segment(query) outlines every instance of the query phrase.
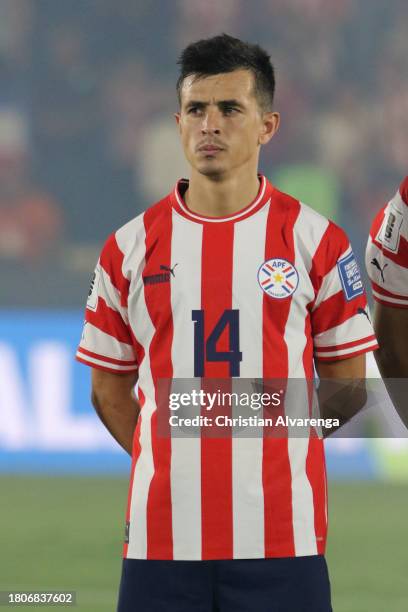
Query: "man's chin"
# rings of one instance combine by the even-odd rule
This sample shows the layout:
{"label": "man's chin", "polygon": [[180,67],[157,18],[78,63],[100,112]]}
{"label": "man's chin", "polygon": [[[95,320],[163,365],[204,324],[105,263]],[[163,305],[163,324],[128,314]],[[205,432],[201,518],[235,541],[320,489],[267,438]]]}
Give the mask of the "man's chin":
{"label": "man's chin", "polygon": [[215,163],[209,162],[211,163],[200,164],[197,168],[198,172],[204,176],[215,179],[219,179],[225,175],[226,169],[223,165]]}

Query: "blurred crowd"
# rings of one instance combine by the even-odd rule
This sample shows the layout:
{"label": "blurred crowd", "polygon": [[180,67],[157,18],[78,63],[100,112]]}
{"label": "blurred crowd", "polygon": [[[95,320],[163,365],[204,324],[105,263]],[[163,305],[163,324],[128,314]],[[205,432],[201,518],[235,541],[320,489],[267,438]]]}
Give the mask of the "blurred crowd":
{"label": "blurred crowd", "polygon": [[2,276],[0,307],[31,306],[71,307],[83,304],[88,279],[103,241],[114,230],[168,192],[178,177],[187,173],[172,115],[177,109],[175,90],[178,56],[185,45],[197,39],[225,32],[264,46],[271,55],[277,75],[276,109],[282,114],[281,130],[262,156],[261,169],[281,188],[304,200],[345,227],[361,259],[371,218],[384,201],[391,197],[407,170],[408,122],[405,115],[408,107],[408,3],[404,0],[369,2],[362,0],[230,0],[66,0],[0,0],[0,272]]}

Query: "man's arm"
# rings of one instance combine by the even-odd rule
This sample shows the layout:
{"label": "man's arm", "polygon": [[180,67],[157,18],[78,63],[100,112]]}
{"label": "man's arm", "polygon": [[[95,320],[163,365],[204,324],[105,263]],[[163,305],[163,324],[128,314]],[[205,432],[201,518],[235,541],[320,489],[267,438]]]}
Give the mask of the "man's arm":
{"label": "man's arm", "polygon": [[380,348],[375,353],[376,361],[385,384],[395,407],[404,424],[408,427],[408,398],[404,391],[408,390],[404,383],[398,384],[391,379],[408,378],[408,308],[400,308],[390,307],[375,301],[374,314],[374,325]]}
{"label": "man's arm", "polygon": [[98,415],[105,426],[121,446],[131,455],[132,451],[133,436],[140,410],[140,406],[135,394],[134,389],[138,378],[137,373],[125,374],[116,374],[92,368],[92,402]]}
{"label": "man's arm", "polygon": [[[321,416],[326,419],[339,419],[341,427],[363,408],[367,400],[367,395],[365,383],[366,371],[366,361],[365,354],[350,358],[331,362],[316,361],[316,369],[320,379],[319,389],[318,387],[319,408]],[[324,438],[336,431],[336,428],[323,429]]]}

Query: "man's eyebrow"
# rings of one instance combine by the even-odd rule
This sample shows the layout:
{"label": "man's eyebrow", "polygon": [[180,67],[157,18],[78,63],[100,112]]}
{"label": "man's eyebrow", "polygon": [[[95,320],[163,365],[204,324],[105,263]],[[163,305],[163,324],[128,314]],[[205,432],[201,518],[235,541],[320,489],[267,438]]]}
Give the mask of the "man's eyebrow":
{"label": "man's eyebrow", "polygon": [[198,101],[194,100],[190,100],[186,105],[186,108],[197,107],[201,108],[207,106],[208,104],[208,102]]}
{"label": "man's eyebrow", "polygon": [[[235,99],[227,99],[225,100],[221,100],[217,102],[217,106],[221,107],[232,106],[244,109],[244,105]],[[190,100],[186,105],[187,109],[194,107],[203,108],[209,105],[209,102]]]}
{"label": "man's eyebrow", "polygon": [[218,106],[232,106],[237,107],[243,109],[245,108],[244,105],[237,100],[235,99],[229,99],[227,100],[222,100],[217,103]]}

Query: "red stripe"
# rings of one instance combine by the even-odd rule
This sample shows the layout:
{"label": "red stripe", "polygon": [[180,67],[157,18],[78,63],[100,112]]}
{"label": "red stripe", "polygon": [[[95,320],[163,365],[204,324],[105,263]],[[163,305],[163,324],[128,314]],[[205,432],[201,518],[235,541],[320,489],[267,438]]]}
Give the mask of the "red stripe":
{"label": "red stripe", "polygon": [[[202,559],[233,558],[232,476],[232,437],[225,436],[221,437],[202,436],[201,445],[202,537]],[[234,228],[233,224],[208,224],[203,227],[202,272],[202,308],[204,312],[205,340],[209,336],[225,310],[232,308],[233,237]],[[210,379],[217,378],[230,379],[229,363],[205,361],[205,378],[202,382],[203,389],[207,392],[213,391]],[[216,347],[218,351],[229,351],[228,329],[226,328],[220,337]],[[227,392],[232,389],[228,380],[221,390]]]}
{"label": "red stripe", "polygon": [[[303,363],[306,378],[312,380],[314,375],[313,366],[313,345],[312,336],[342,323],[356,313],[359,307],[365,307],[366,303],[365,295],[357,298],[350,304],[346,302],[343,292],[339,293],[321,303],[319,307],[312,313],[313,323],[309,315],[305,322],[305,334],[308,339],[303,356]],[[327,518],[326,514],[327,496],[327,481],[323,441],[313,434],[309,441],[306,465],[306,473],[312,489],[314,510],[314,526],[318,553],[323,554],[325,550],[327,534]],[[313,257],[310,276],[315,292],[316,299],[324,278],[335,267],[338,260],[349,249],[349,241],[343,230],[330,221]],[[313,309],[314,300],[309,306],[309,312]],[[352,342],[343,346],[350,346],[356,343]],[[312,406],[310,401],[309,410]],[[356,344],[360,344],[360,339]]]}
{"label": "red stripe", "polygon": [[312,433],[309,442],[306,463],[306,473],[312,489],[313,494],[314,512],[314,524],[317,550],[318,554],[324,554],[326,545],[327,533],[326,502],[326,494],[327,480],[323,440],[318,438],[317,435]]}
{"label": "red stripe", "polygon": [[[372,286],[374,290],[381,294],[385,297],[390,297],[408,302],[408,295],[401,295],[393,293],[385,289],[374,282],[372,282]],[[408,285],[407,287],[407,292],[408,290]]]}
{"label": "red stripe", "polygon": [[[327,498],[326,494],[327,488],[327,478],[323,443],[312,430],[311,436],[309,440],[306,462],[306,473],[312,490],[314,515],[314,527],[318,554],[324,554],[326,544],[327,532]],[[306,379],[312,382],[308,388],[309,392],[309,415],[312,416],[314,380],[313,353],[314,348],[313,343],[311,317],[309,313],[305,321],[305,333],[307,340],[306,346],[303,355],[303,364]]]}
{"label": "red stripe", "polygon": [[376,238],[383,223],[386,212],[387,204],[378,213],[374,219],[370,231],[370,236],[373,243],[382,253],[383,257],[403,267],[408,267],[408,242],[406,238],[401,235],[397,254],[383,247],[383,246]]}
{"label": "red stripe", "polygon": [[371,346],[364,348],[360,350],[344,354],[327,357],[321,357],[319,356],[315,358],[319,361],[326,362],[338,361],[354,357],[370,352],[377,350],[380,346],[376,343]]}
{"label": "red stripe", "polygon": [[131,361],[128,361],[115,359],[95,353],[88,350],[80,346],[77,350],[87,356],[93,357],[102,361],[105,361],[109,363],[114,364],[126,366],[127,365],[137,365],[137,362],[135,360]]}
{"label": "red stripe", "polygon": [[[395,253],[385,248],[381,243],[376,240],[372,239],[375,246],[376,246],[380,249],[385,260],[387,259],[400,266],[404,268],[408,268],[408,241],[402,236],[400,236],[398,250],[399,251]],[[386,275],[386,272],[383,273]]]}
{"label": "red stripe", "polygon": [[330,352],[338,350],[342,350],[348,348],[354,347],[376,339],[375,335],[371,335],[364,338],[354,341],[342,344],[331,346],[326,346],[322,347],[316,346],[315,351],[319,353],[324,352]]}
{"label": "red stripe", "polygon": [[312,315],[313,337],[332,328],[340,325],[358,313],[359,308],[366,309],[367,303],[365,294],[356,297],[347,302],[342,289],[340,291],[322,302],[315,310]]}
{"label": "red stripe", "polygon": [[108,275],[113,285],[121,293],[121,305],[125,307],[127,306],[128,295],[129,291],[129,281],[123,275],[122,268],[124,256],[118,246],[115,235],[113,233],[108,239],[105,244],[100,257],[100,264]]}
{"label": "red stripe", "polygon": [[85,320],[93,325],[101,331],[111,336],[117,340],[126,344],[132,345],[132,340],[129,329],[118,311],[114,310],[108,306],[105,300],[101,297],[99,297],[96,312],[86,308],[85,313]]}
{"label": "red stripe", "polygon": [[96,364],[92,362],[87,360],[86,358],[81,358],[78,354],[74,357],[77,361],[82,363],[93,368],[94,368],[111,373],[120,374],[124,375],[127,374],[138,371],[136,367],[134,370],[123,370],[111,368],[106,363],[106,367],[99,364]]}
{"label": "red stripe", "polygon": [[370,231],[371,240],[381,248],[381,246],[379,243],[375,241],[375,237],[376,237],[379,231],[384,220],[386,205],[377,213],[377,214],[374,219],[371,226]]}
{"label": "red stripe", "polygon": [[[141,451],[140,437],[141,423],[140,415],[133,435],[132,456],[132,461],[130,478],[128,490],[127,506],[126,515],[126,522],[130,522],[131,512],[131,505],[133,484],[135,471],[135,467],[140,455]],[[145,402],[145,397],[142,391],[139,386],[139,393],[138,393],[141,410]],[[127,558],[128,547],[128,543],[124,542],[123,557]]]}
{"label": "red stripe", "polygon": [[[171,438],[157,437],[157,410],[151,417],[151,431],[154,471],[149,490],[147,505],[147,559],[173,559],[172,515],[170,470],[171,466]],[[150,362],[157,403],[158,399],[157,382],[159,378],[171,379],[173,375],[171,352],[173,333],[173,323],[171,305],[171,282],[154,285],[143,285],[147,309],[154,327],[155,331],[150,347]],[[146,259],[143,276],[157,274],[160,270],[160,265],[172,266],[171,255],[171,244],[172,228],[171,207],[162,208],[162,212],[159,216],[156,206],[145,212],[144,219],[146,234]]]}
{"label": "red stripe", "polygon": [[[288,451],[288,438],[284,435],[278,438],[265,432],[263,443],[263,472],[265,551],[265,557],[280,557],[293,556],[295,553],[293,525],[291,482],[291,474]],[[266,382],[269,378],[286,380],[288,375],[288,349],[284,340],[284,335],[292,298],[277,300],[264,293],[263,300],[263,377]],[[273,199],[269,210],[266,230],[265,261],[275,257],[284,259],[294,263],[295,256],[294,249],[293,228],[300,209],[299,202],[279,193],[279,197]]]}
{"label": "red stripe", "polygon": [[408,205],[408,176],[407,176],[400,185],[399,190],[401,197],[404,202],[404,203]]}
{"label": "red stripe", "polygon": [[329,222],[328,226],[313,256],[311,269],[309,274],[315,291],[316,297],[324,278],[336,265],[338,260],[347,250],[349,246],[349,242],[347,237],[343,231],[333,223]]}
{"label": "red stripe", "polygon": [[404,308],[402,309],[408,308],[408,303],[404,304],[392,302],[387,301],[385,297],[382,299],[379,298],[375,295],[373,295],[374,300],[377,302],[389,307],[398,308]]}

